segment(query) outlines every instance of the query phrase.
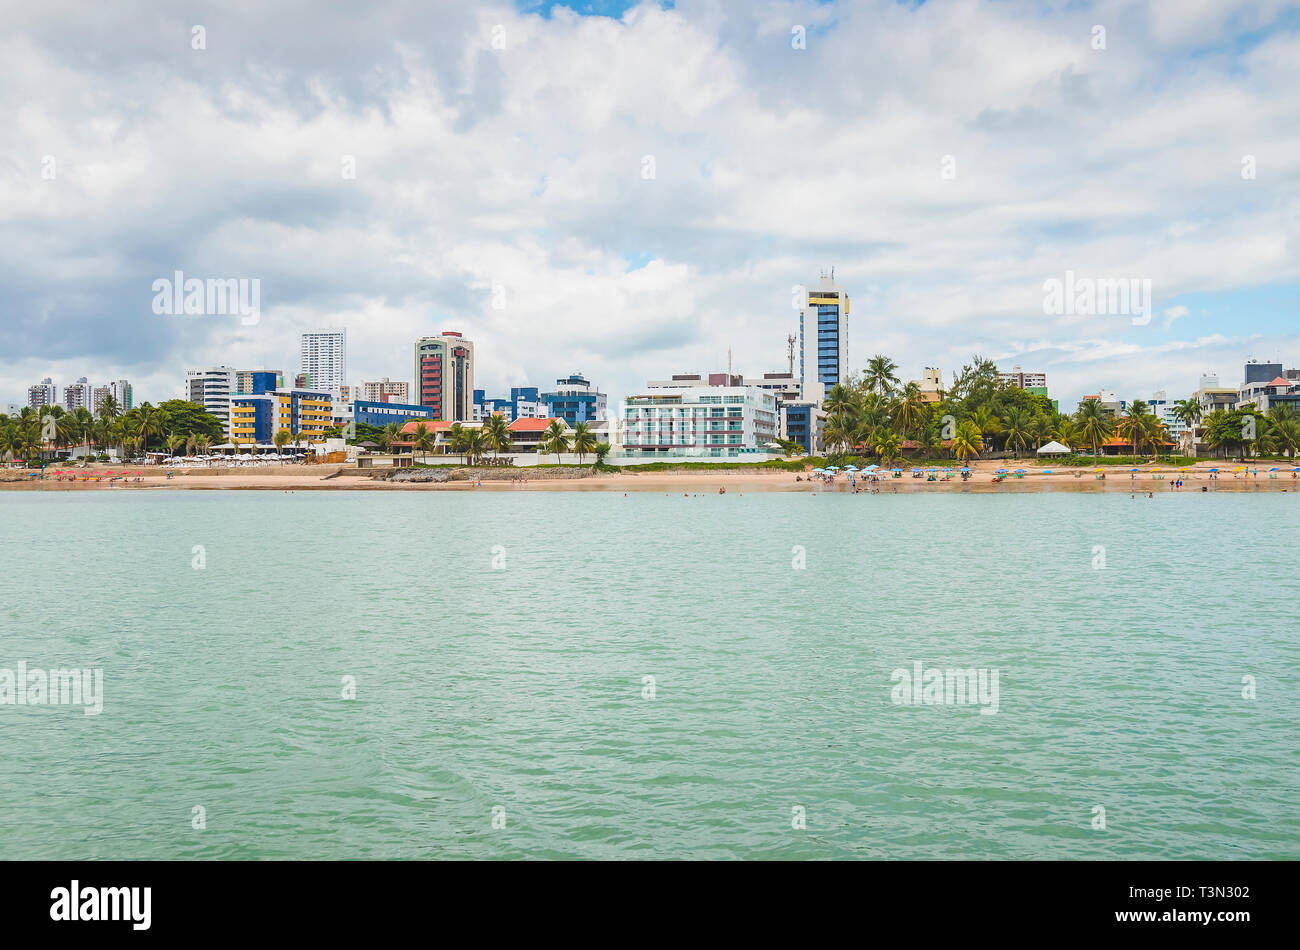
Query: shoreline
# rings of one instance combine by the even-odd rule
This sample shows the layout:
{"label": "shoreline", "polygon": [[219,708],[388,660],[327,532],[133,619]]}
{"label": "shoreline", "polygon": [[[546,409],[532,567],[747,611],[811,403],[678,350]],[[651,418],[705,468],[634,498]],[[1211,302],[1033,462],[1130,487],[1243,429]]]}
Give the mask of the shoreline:
{"label": "shoreline", "polygon": [[[143,474],[140,481],[110,482],[107,473],[120,470],[104,465],[78,471],[79,481],[56,480],[48,474],[44,482],[17,469],[0,473],[0,491],[52,492],[184,490],[188,491],[510,491],[633,492],[756,492],[853,493],[848,479],[843,473],[831,484],[808,480],[807,473],[750,469],[603,472],[550,478],[528,469],[483,471],[480,478],[461,478],[446,482],[392,482],[344,465],[294,466],[252,470],[226,469],[179,469],[171,479],[163,472]],[[1203,461],[1185,472],[1175,466],[1143,465],[1134,473],[1118,466],[1103,466],[1106,478],[1097,478],[1096,468],[1050,468],[1027,461],[973,461],[970,480],[930,481],[907,473],[876,482],[859,481],[860,494],[921,494],[934,492],[970,494],[1077,492],[1093,493],[1238,492],[1300,492],[1300,478],[1293,478],[1290,465],[1274,474],[1252,465],[1247,472],[1231,472],[1241,464]],[[998,468],[1025,469],[1024,475],[993,481]],[[1220,468],[1219,478],[1211,478],[1209,468]],[[1180,475],[1185,482],[1181,490],[1174,487]],[[1268,463],[1267,468],[1283,468],[1281,464]]]}

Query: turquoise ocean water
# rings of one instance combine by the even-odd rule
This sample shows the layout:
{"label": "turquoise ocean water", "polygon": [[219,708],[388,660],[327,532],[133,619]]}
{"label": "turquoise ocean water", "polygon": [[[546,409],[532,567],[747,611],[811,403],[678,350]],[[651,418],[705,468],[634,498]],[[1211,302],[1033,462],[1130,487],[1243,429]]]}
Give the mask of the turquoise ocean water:
{"label": "turquoise ocean water", "polygon": [[[66,706],[0,706],[0,857],[9,858],[1159,858],[1300,858],[1300,654],[1295,539],[1300,533],[1300,494],[910,495],[493,493],[160,492],[0,493],[0,668],[102,668],[104,712],[95,717]],[[999,671],[998,712],[981,716],[978,705],[895,705],[890,673],[915,664]],[[356,699],[343,699],[344,677],[355,678]],[[1254,677],[1255,699],[1243,698],[1243,677]]]}

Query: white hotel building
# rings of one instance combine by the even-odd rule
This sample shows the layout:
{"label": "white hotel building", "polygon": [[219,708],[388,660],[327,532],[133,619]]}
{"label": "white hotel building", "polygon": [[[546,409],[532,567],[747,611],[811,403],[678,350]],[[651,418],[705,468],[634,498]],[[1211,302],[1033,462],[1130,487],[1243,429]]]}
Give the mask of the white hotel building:
{"label": "white hotel building", "polygon": [[739,385],[741,377],[710,373],[707,379],[699,375],[674,376],[671,380],[649,382],[644,393],[628,396],[623,405],[624,429],[622,443],[623,455],[644,458],[705,457],[727,457],[766,452],[777,436],[776,400],[772,392],[751,386]]}

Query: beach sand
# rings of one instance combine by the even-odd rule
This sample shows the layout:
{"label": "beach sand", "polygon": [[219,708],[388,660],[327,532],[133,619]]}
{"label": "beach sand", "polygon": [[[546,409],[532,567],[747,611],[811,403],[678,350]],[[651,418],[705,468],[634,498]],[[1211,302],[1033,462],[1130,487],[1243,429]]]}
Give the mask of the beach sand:
{"label": "beach sand", "polygon": [[[133,468],[130,481],[110,483],[108,473],[122,470],[106,465],[77,471],[78,481],[56,480],[50,467],[43,482],[16,469],[0,472],[0,489],[53,492],[172,490],[253,490],[286,491],[346,490],[409,491],[484,491],[719,492],[851,492],[848,478],[841,474],[830,486],[795,472],[746,469],[600,473],[583,477],[549,478],[527,469],[485,471],[480,480],[458,480],[442,483],[402,483],[373,478],[371,472],[339,465],[291,465],[252,469],[177,469],[170,479],[164,470]],[[1057,468],[1031,460],[974,461],[970,480],[930,481],[904,472],[900,478],[858,483],[860,488],[878,488],[881,494],[939,492],[980,493],[1014,493],[1060,491],[1089,492],[1168,492],[1181,473],[1185,491],[1300,491],[1300,483],[1285,464],[1270,462],[1248,472],[1233,473],[1240,463],[1203,461],[1186,473],[1173,466],[1142,465],[1137,473],[1129,473],[1130,466],[1102,466],[1106,479],[1097,479],[1095,469]],[[993,481],[998,468],[1027,470],[1025,476]],[[1219,467],[1219,478],[1211,479],[1209,468]],[[1268,467],[1286,468],[1269,478]],[[139,483],[133,481],[135,471],[145,472]]]}

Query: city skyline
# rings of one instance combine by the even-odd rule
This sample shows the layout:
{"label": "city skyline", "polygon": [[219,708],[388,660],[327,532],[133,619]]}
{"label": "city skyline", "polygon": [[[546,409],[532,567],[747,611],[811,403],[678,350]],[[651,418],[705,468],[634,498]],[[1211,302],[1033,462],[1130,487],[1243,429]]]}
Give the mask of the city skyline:
{"label": "city skyline", "polygon": [[[786,337],[799,331],[790,291],[830,267],[853,302],[846,353],[849,374],[882,352],[910,379],[937,365],[948,380],[974,354],[1043,374],[1064,410],[1089,393],[1189,395],[1204,372],[1231,378],[1245,360],[1296,362],[1300,259],[1293,254],[1300,204],[1288,189],[1300,162],[1300,122],[1286,107],[1300,51],[1294,16],[1273,3],[1236,11],[1099,3],[1027,16],[989,4],[963,4],[958,18],[930,6],[763,3],[732,10],[688,3],[601,4],[591,16],[548,5],[468,10],[449,3],[417,45],[392,40],[432,15],[427,5],[388,3],[382,27],[361,26],[324,11],[307,21],[238,4],[195,25],[181,13],[156,13],[150,31],[122,31],[115,10],[83,11],[71,24],[21,9],[5,42],[11,145],[1,206],[11,236],[0,277],[0,403],[20,403],[33,382],[131,379],[137,403],[180,396],[185,369],[215,365],[295,367],[300,333],[332,325],[350,330],[348,383],[408,376],[412,341],[454,327],[477,344],[474,386],[498,394],[579,368],[615,400],[681,366],[733,371],[754,376],[786,367]],[[178,272],[204,280],[261,281],[258,316],[156,314],[154,283]],[[1069,279],[1150,281],[1146,323],[1126,314],[1044,314],[1047,283]],[[269,39],[288,30],[311,40],[289,53]],[[89,81],[104,94],[93,103],[61,92]],[[212,141],[241,142],[239,160],[209,154]],[[570,61],[577,47],[595,60],[588,73]]]}

